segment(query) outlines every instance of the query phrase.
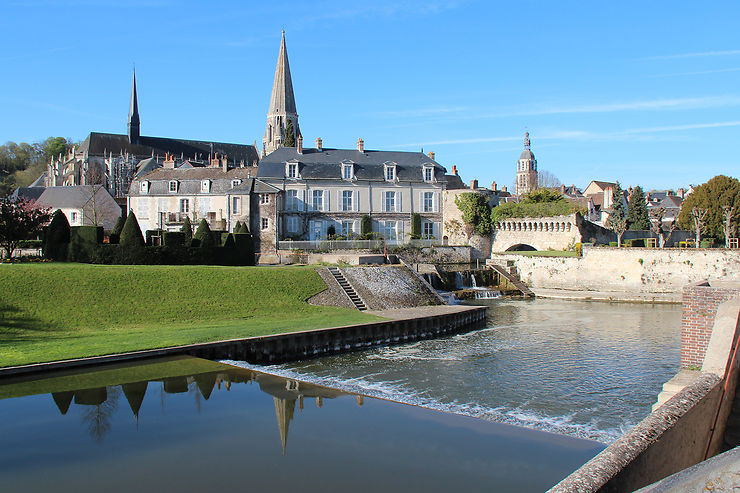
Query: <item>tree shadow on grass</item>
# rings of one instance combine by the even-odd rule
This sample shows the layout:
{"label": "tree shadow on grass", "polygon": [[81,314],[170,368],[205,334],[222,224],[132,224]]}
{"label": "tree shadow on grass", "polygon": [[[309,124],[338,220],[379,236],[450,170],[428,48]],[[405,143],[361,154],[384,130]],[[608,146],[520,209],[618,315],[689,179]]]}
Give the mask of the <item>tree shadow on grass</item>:
{"label": "tree shadow on grass", "polygon": [[9,344],[23,342],[32,342],[47,339],[53,332],[57,332],[63,330],[55,324],[43,321],[29,316],[15,306],[0,301],[0,343],[5,344]]}

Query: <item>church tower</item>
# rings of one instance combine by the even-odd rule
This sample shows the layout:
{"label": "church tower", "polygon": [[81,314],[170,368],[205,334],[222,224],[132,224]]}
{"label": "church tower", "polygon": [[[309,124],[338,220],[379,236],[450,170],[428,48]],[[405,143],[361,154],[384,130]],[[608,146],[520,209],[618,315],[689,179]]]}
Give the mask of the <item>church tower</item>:
{"label": "church tower", "polygon": [[520,196],[524,195],[538,187],[538,183],[537,162],[534,155],[530,149],[530,144],[529,133],[525,132],[524,149],[519,158],[517,166],[516,183],[516,194]]}
{"label": "church tower", "polygon": [[127,134],[130,143],[138,143],[140,136],[140,120],[138,110],[138,106],[136,86],[135,70],[134,70],[132,83],[130,107],[128,118],[128,125]]}
{"label": "church tower", "polygon": [[[267,115],[267,123],[266,130],[263,140],[263,156],[285,145],[296,146],[297,137],[301,135],[298,124],[298,120],[285,41],[285,34],[283,30],[269,107]],[[293,135],[287,135],[285,131],[292,127]],[[290,128],[287,122],[291,123]]]}

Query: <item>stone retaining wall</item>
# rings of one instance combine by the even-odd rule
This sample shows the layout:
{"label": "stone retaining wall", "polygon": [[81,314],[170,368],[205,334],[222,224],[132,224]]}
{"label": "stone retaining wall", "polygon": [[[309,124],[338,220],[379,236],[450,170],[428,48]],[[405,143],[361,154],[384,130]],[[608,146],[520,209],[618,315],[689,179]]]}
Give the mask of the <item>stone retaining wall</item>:
{"label": "stone retaining wall", "polygon": [[681,293],[684,286],[707,279],[712,280],[740,280],[740,251],[721,249],[678,249],[583,247],[583,257],[544,257],[509,254],[492,254],[491,262],[513,261],[523,282],[533,288],[574,290],[640,292],[649,293]]}

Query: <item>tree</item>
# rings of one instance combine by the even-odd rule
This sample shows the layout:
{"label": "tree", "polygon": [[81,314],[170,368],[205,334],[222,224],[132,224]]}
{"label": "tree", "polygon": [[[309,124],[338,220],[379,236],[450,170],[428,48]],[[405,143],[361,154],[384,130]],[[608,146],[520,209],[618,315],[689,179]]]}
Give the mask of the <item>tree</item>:
{"label": "tree", "polygon": [[198,240],[199,246],[203,248],[214,247],[215,243],[208,223],[205,218],[201,219],[196,232],[193,237],[194,240]]}
{"label": "tree", "polygon": [[704,209],[697,207],[693,207],[692,210],[693,228],[692,228],[695,234],[696,249],[700,248],[700,244],[702,233],[707,230],[706,217],[708,213],[708,209]]}
{"label": "tree", "polygon": [[361,224],[361,234],[366,240],[372,233],[372,218],[366,214],[362,216],[360,226]]}
{"label": "tree", "polygon": [[39,234],[43,225],[48,221],[50,216],[48,210],[44,209],[34,208],[34,202],[22,199],[16,200],[6,199],[0,199],[0,244],[4,249],[8,257],[11,258],[20,241],[33,238]]}
{"label": "tree", "polygon": [[186,243],[189,243],[192,239],[193,235],[193,231],[189,216],[185,216],[185,218],[181,227],[181,232],[184,233]]}
{"label": "tree", "polygon": [[538,187],[543,188],[556,188],[561,186],[562,182],[554,175],[548,171],[540,169],[538,172]]}
{"label": "tree", "polygon": [[455,204],[461,212],[463,222],[466,226],[466,234],[468,242],[473,233],[483,236],[487,236],[491,234],[491,208],[485,195],[478,193],[463,193],[455,197]]}
{"label": "tree", "polygon": [[724,206],[723,209],[724,220],[723,227],[725,239],[725,248],[730,248],[730,239],[734,233],[735,227],[732,223],[733,216],[735,208],[736,207]]}
{"label": "tree", "polygon": [[718,174],[707,182],[695,188],[694,192],[684,199],[679,217],[679,228],[686,230],[694,230],[693,208],[697,207],[707,211],[704,221],[705,225],[704,233],[708,236],[721,240],[725,238],[724,225],[725,220],[723,207],[727,206],[734,209],[731,221],[737,222],[740,218],[740,183],[738,179]]}
{"label": "tree", "polygon": [[237,227],[235,231],[235,233],[246,234],[250,233],[249,232],[247,225],[244,223],[239,222]]}
{"label": "tree", "polygon": [[422,226],[421,215],[417,213],[412,213],[411,220],[411,239],[420,239],[422,234],[421,230]]}
{"label": "tree", "polygon": [[612,204],[608,210],[608,217],[605,226],[617,235],[617,247],[621,247],[621,240],[623,235],[627,228],[627,219],[624,211],[623,200],[623,194],[619,182],[617,182],[613,190],[612,199]]}
{"label": "tree", "polygon": [[289,119],[285,128],[285,137],[283,145],[286,147],[295,147],[295,133],[293,124],[291,119]]}
{"label": "tree", "polygon": [[54,213],[47,229],[44,241],[44,257],[56,260],[66,260],[67,254],[67,246],[70,241],[70,225],[64,213],[58,209]]}
{"label": "tree", "polygon": [[521,201],[521,203],[526,204],[546,203],[565,202],[565,198],[560,192],[546,188],[539,188],[534,190],[533,190],[526,194]]}
{"label": "tree", "polygon": [[661,207],[650,211],[649,215],[650,219],[650,230],[657,235],[659,239],[659,247],[664,248],[666,243],[677,226],[677,219],[674,218],[668,225],[667,228],[663,220],[665,215],[666,210]]}
{"label": "tree", "polygon": [[141,231],[140,227],[133,211],[130,210],[121,233],[119,244],[121,247],[128,248],[134,247],[132,248],[140,247],[145,245],[145,241]]}
{"label": "tree", "polygon": [[630,196],[629,197],[629,205],[627,218],[628,228],[630,230],[649,230],[651,226],[648,214],[646,198],[642,188],[639,185],[634,187]]}
{"label": "tree", "polygon": [[121,234],[125,223],[125,219],[123,215],[120,215],[118,219],[111,233],[111,234],[116,235],[120,237]]}

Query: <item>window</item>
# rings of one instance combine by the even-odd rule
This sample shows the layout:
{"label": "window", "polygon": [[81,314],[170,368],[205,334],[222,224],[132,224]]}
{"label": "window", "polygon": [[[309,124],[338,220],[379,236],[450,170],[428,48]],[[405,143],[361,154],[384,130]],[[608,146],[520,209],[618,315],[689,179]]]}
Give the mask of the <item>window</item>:
{"label": "window", "polygon": [[299,217],[291,216],[287,218],[287,229],[289,233],[294,233],[298,232],[298,221]]}
{"label": "window", "polygon": [[397,240],[397,236],[396,221],[385,221],[383,228],[383,236],[385,240],[393,241]]}
{"label": "window", "polygon": [[433,168],[429,167],[425,167],[424,170],[424,181],[428,182],[432,182],[434,177],[433,170]]}
{"label": "window", "polygon": [[396,212],[396,192],[390,191],[385,191],[385,205],[384,212]]}
{"label": "window", "polygon": [[169,181],[169,192],[177,192],[178,186],[178,185],[177,181],[173,180]]}
{"label": "window", "polygon": [[269,194],[260,194],[260,203],[263,204],[268,204],[269,202]]}
{"label": "window", "polygon": [[343,166],[343,170],[342,174],[343,178],[344,179],[348,180],[353,178],[353,166],[350,164],[344,164]]}
{"label": "window", "polygon": [[434,211],[433,204],[433,192],[424,192],[423,195],[423,211],[426,212],[432,212]]}
{"label": "window", "polygon": [[202,180],[201,185],[201,193],[209,193],[210,189],[210,181],[208,180]]}
{"label": "window", "polygon": [[241,211],[240,212],[241,198],[239,197],[232,197],[232,214],[239,214]]}
{"label": "window", "polygon": [[353,207],[353,191],[349,190],[344,190],[346,191],[342,191],[342,211],[350,211],[354,210]]}
{"label": "window", "polygon": [[385,170],[385,177],[387,181],[394,181],[396,177],[396,167],[394,166],[386,165]]}
{"label": "window", "polygon": [[240,185],[241,184],[241,180],[237,179],[236,180],[232,180],[231,185],[232,188],[234,188]]}
{"label": "window", "polygon": [[180,212],[183,213],[189,213],[189,199],[181,199],[180,202]]}
{"label": "window", "polygon": [[269,225],[269,219],[267,218],[261,218],[261,229],[264,230],[268,229]]}
{"label": "window", "polygon": [[323,211],[324,209],[323,190],[312,190],[312,206],[313,210],[318,211]]}
{"label": "window", "polygon": [[287,178],[296,178],[299,176],[298,175],[297,171],[298,167],[296,163],[289,163],[287,166],[287,172],[286,174]]}
{"label": "window", "polygon": [[76,212],[71,212],[71,223],[76,223],[78,219],[78,213]]}
{"label": "window", "polygon": [[434,224],[430,222],[427,222],[423,223],[423,238],[428,239],[433,239],[434,237]]}
{"label": "window", "polygon": [[141,181],[140,189],[141,193],[147,193],[148,191],[148,182],[144,181],[142,183]]}
{"label": "window", "polygon": [[286,206],[287,210],[298,210],[298,190],[286,190]]}
{"label": "window", "polygon": [[342,224],[342,233],[345,237],[350,238],[354,233],[354,222],[352,221],[343,221]]}

